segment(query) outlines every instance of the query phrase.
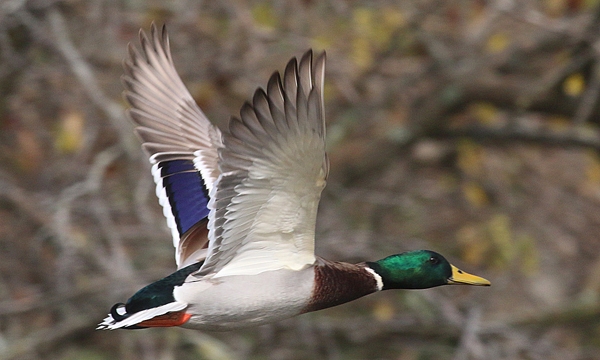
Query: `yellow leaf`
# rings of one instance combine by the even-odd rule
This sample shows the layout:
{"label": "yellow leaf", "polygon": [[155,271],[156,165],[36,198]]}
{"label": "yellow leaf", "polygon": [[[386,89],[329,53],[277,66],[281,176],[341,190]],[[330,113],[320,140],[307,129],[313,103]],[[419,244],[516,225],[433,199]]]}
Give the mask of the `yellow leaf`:
{"label": "yellow leaf", "polygon": [[586,178],[590,183],[596,184],[600,184],[600,160],[598,156],[595,152],[591,152],[587,154],[587,165],[585,170]]}
{"label": "yellow leaf", "polygon": [[460,169],[466,174],[470,176],[476,176],[480,174],[483,168],[484,154],[481,146],[471,141],[467,140],[462,140],[458,143],[457,150],[457,162]]}
{"label": "yellow leaf", "polygon": [[484,263],[486,259],[486,255],[490,249],[489,237],[480,229],[471,225],[467,225],[459,230],[456,236],[457,242],[460,246],[462,254],[462,259],[469,264],[476,266],[478,266]]}
{"label": "yellow leaf", "polygon": [[254,21],[259,25],[263,27],[272,29],[276,27],[277,23],[277,18],[274,13],[272,5],[266,2],[262,2],[254,6],[251,11]]}
{"label": "yellow leaf", "polygon": [[370,67],[373,62],[373,56],[368,39],[361,37],[357,37],[353,39],[352,45],[352,58],[356,66],[362,69]]}
{"label": "yellow leaf", "polygon": [[555,115],[557,116],[553,116],[549,117],[548,121],[549,129],[556,132],[563,132],[568,130],[572,128],[572,124],[569,118],[562,116]]}
{"label": "yellow leaf", "polygon": [[595,198],[600,198],[600,158],[595,151],[590,151],[586,153],[585,177],[582,181],[581,188],[581,194],[588,197]]}
{"label": "yellow leaf", "polygon": [[230,25],[230,19],[227,17],[215,17],[214,14],[203,13],[197,20],[195,24],[199,31],[204,34],[208,34],[216,36],[227,36]]}
{"label": "yellow leaf", "polygon": [[490,125],[494,123],[498,117],[498,110],[493,104],[487,103],[478,103],[471,106],[471,109],[475,117],[483,124]]}
{"label": "yellow leaf", "polygon": [[355,63],[358,67],[363,69],[371,66],[373,62],[373,52],[389,48],[397,29],[405,25],[406,22],[404,14],[399,10],[393,7],[388,7],[376,10],[369,7],[361,7],[354,9],[352,15],[351,27],[353,31],[352,48],[352,57]]}
{"label": "yellow leaf", "polygon": [[394,316],[396,312],[393,305],[389,301],[384,299],[385,300],[380,300],[376,302],[373,310],[373,315],[379,322],[383,322],[391,320]]}
{"label": "yellow leaf", "polygon": [[206,109],[211,106],[214,100],[215,96],[218,92],[213,83],[209,82],[199,82],[190,84],[190,91],[193,97],[196,102],[202,109]]}
{"label": "yellow leaf", "polygon": [[519,247],[519,252],[521,259],[521,266],[523,273],[528,274],[532,274],[536,272],[539,268],[539,258],[537,249],[535,244],[535,240],[530,236],[526,235],[522,235],[518,237]]}
{"label": "yellow leaf", "polygon": [[62,116],[55,139],[55,148],[63,153],[73,153],[77,151],[81,148],[83,141],[84,119],[83,115],[77,111],[69,111]]}
{"label": "yellow leaf", "polygon": [[373,34],[373,26],[374,20],[373,10],[366,8],[358,8],[354,10],[352,19],[354,31],[354,37],[352,43],[352,58],[357,66],[362,69],[370,67],[373,61],[371,45]]}
{"label": "yellow leaf", "polygon": [[406,20],[405,16],[402,12],[397,9],[391,7],[383,9],[383,23],[390,27],[395,29],[403,26],[406,24]]}
{"label": "yellow leaf", "polygon": [[463,193],[468,202],[475,207],[481,207],[489,203],[488,197],[486,193],[480,185],[474,182],[470,181],[465,183],[462,187]]}
{"label": "yellow leaf", "polygon": [[335,41],[335,40],[325,34],[319,34],[311,39],[310,43],[312,48],[322,49],[326,49],[330,48],[334,45]]}
{"label": "yellow leaf", "polygon": [[563,91],[566,95],[574,97],[579,96],[584,90],[586,85],[584,76],[580,73],[576,73],[567,77],[563,83]]}
{"label": "yellow leaf", "polygon": [[560,17],[565,15],[565,11],[568,9],[568,5],[566,0],[545,0],[543,3],[546,14],[553,17]]}
{"label": "yellow leaf", "polygon": [[372,38],[373,44],[379,49],[387,49],[390,45],[393,36],[398,28],[404,25],[405,21],[403,13],[393,8],[389,7],[381,10],[370,20],[372,21],[371,28],[373,29]]}
{"label": "yellow leaf", "polygon": [[503,266],[513,260],[515,256],[515,244],[514,246],[510,221],[509,217],[503,214],[497,214],[488,222],[488,229],[492,240],[498,252],[497,256],[494,257],[498,266]]}
{"label": "yellow leaf", "polygon": [[364,7],[354,9],[353,14],[353,21],[358,29],[356,30],[367,30],[367,34],[373,23],[374,14],[372,9]]}
{"label": "yellow leaf", "polygon": [[509,38],[506,34],[502,33],[496,33],[489,38],[486,45],[486,48],[489,53],[498,53],[504,51],[508,46],[510,42]]}

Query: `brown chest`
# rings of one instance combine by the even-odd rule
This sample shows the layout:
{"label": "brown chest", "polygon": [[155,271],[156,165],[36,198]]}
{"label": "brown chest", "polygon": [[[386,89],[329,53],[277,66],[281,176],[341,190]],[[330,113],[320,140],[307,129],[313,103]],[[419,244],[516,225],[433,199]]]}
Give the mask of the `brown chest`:
{"label": "brown chest", "polygon": [[377,283],[372,273],[366,270],[364,265],[360,264],[357,265],[345,263],[322,260],[314,269],[314,280],[315,282],[312,296],[304,312],[310,312],[342,304],[374,292],[378,290]]}

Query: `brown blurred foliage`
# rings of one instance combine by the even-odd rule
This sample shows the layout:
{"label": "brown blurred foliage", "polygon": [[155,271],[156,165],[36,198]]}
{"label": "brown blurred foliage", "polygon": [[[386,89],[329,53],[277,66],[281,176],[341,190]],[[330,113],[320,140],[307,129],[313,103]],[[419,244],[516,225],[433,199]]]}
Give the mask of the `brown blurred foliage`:
{"label": "brown blurred foliage", "polygon": [[[225,1],[7,0],[0,2],[0,359],[404,359],[597,359],[600,353],[600,12],[598,0],[515,0],[295,1]],[[98,332],[93,329],[114,302],[123,301],[138,288],[175,270],[171,240],[155,197],[148,163],[124,115],[119,77],[128,42],[137,43],[137,31],[153,22],[168,24],[174,60],[183,79],[206,114],[222,128],[257,86],[265,86],[270,73],[310,47],[328,52],[325,95],[331,172],[318,219],[318,254],[329,259],[351,261],[374,260],[393,253],[424,247],[443,252],[454,264],[493,281],[490,289],[456,287],[379,293],[343,306],[256,328],[228,333],[204,333],[180,329]]]}

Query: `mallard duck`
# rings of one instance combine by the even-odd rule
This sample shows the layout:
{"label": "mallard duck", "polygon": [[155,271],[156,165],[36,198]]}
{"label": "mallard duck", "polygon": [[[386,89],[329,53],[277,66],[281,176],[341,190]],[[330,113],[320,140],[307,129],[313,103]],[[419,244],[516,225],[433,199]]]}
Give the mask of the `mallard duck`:
{"label": "mallard duck", "polygon": [[231,118],[227,134],[212,125],[195,102],[175,70],[165,27],[160,31],[152,24],[150,38],[140,30],[141,53],[130,44],[123,79],[126,88],[125,96],[130,105],[128,115],[137,126],[136,131],[150,157],[157,195],[173,237],[178,271],[141,289],[125,303],[115,304],[97,329],[130,329],[177,326],[206,330],[226,330],[263,324],[342,304],[378,291],[392,289],[422,289],[451,284],[490,285],[488,280],[459,270],[438,253],[426,249],[392,255],[378,261],[353,264],[322,259],[314,254],[317,207],[328,173],[328,162],[325,150],[325,128],[323,93],[325,53],[315,54],[309,50],[298,60],[292,57],[282,74],[276,72],[270,77],[266,90],[258,89],[251,100],[242,106],[239,118]]}

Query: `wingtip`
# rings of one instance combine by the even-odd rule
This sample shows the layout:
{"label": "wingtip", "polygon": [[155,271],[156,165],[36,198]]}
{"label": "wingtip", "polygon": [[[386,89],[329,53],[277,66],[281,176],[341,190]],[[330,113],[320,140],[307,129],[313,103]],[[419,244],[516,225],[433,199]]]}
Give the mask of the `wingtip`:
{"label": "wingtip", "polygon": [[307,60],[308,60],[311,62],[312,62],[313,56],[313,49],[311,48],[305,52],[301,58],[300,63],[302,63]]}
{"label": "wingtip", "polygon": [[168,38],[168,33],[166,23],[163,23],[162,27],[161,28],[161,38],[162,38],[164,43],[168,43],[169,39]]}
{"label": "wingtip", "polygon": [[317,54],[314,61],[315,67],[318,65],[322,64],[323,68],[325,65],[325,63],[327,59],[327,54],[325,50],[323,50]]}

